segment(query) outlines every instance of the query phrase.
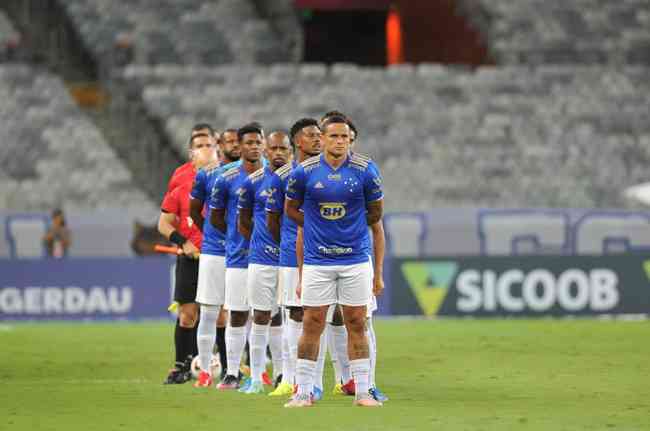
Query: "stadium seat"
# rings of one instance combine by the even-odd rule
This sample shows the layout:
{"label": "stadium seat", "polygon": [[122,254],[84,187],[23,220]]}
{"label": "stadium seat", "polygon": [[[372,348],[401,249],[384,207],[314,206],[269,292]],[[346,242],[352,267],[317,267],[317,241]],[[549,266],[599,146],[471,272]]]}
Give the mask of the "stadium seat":
{"label": "stadium seat", "polygon": [[141,206],[156,207],[133,182],[130,172],[115,154],[102,135],[73,102],[61,80],[50,73],[38,71],[27,65],[0,65],[0,91],[3,101],[0,112],[0,175],[7,178],[0,185],[0,194],[4,208],[23,211],[50,211],[53,207],[80,208],[92,209],[121,204],[126,207]]}

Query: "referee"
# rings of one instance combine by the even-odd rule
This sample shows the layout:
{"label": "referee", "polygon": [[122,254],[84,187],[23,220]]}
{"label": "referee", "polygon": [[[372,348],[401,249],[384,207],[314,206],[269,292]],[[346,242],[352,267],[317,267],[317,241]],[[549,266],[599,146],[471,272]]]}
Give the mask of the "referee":
{"label": "referee", "polygon": [[217,160],[216,143],[213,130],[208,124],[197,124],[192,130],[189,142],[190,162],[192,166],[191,175],[184,174],[173,190],[168,190],[162,203],[158,226],[159,232],[177,245],[182,252],[178,257],[176,265],[174,299],[179,305],[179,316],[176,323],[174,338],[175,342],[175,365],[168,374],[165,384],[182,384],[191,379],[191,362],[196,349],[196,329],[198,310],[195,300],[198,281],[198,257],[202,239],[202,232],[191,222],[190,211],[190,194],[196,171],[206,165]]}

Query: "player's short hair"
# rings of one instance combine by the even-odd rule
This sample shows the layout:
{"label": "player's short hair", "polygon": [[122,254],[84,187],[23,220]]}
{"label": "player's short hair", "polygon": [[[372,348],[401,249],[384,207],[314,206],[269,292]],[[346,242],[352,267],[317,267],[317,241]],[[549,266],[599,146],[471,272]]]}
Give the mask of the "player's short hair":
{"label": "player's short hair", "polygon": [[349,126],[349,121],[346,117],[340,116],[332,116],[327,118],[322,122],[320,127],[324,132],[327,127],[328,126],[332,124],[345,124]]}
{"label": "player's short hair", "polygon": [[[190,135],[188,142],[189,147],[191,148],[194,138],[204,136],[210,137],[214,137],[215,133],[214,129],[210,124],[206,123],[197,123],[192,127]],[[202,130],[207,130],[207,133],[194,133]]]}
{"label": "player's short hair", "polygon": [[321,123],[325,121],[327,118],[337,116],[341,117],[348,118],[348,116],[342,112],[337,110],[333,110],[326,112],[321,118]]}
{"label": "player's short hair", "polygon": [[267,138],[275,134],[279,135],[283,137],[283,140],[288,140],[291,147],[294,148],[294,146],[293,142],[289,139],[289,135],[288,134],[285,130],[279,129],[275,130],[274,130],[268,134]]}
{"label": "player's short hair", "polygon": [[208,130],[210,134],[210,135],[214,135],[215,131],[213,127],[210,124],[206,123],[196,123],[192,128],[192,133],[202,130]]}
{"label": "player's short hair", "polygon": [[295,148],[295,144],[294,139],[297,134],[304,128],[314,126],[319,128],[319,124],[318,121],[312,118],[301,118],[293,124],[290,130],[289,136],[293,148]]}
{"label": "player's short hair", "polygon": [[264,136],[264,132],[263,128],[261,124],[257,122],[252,122],[243,126],[237,131],[238,135],[238,139],[241,141],[242,140],[244,135],[248,133],[255,133],[260,134],[263,138]]}
{"label": "player's short hair", "polygon": [[232,133],[237,134],[239,129],[231,127],[230,128],[226,128],[222,133],[222,135],[226,133]]}

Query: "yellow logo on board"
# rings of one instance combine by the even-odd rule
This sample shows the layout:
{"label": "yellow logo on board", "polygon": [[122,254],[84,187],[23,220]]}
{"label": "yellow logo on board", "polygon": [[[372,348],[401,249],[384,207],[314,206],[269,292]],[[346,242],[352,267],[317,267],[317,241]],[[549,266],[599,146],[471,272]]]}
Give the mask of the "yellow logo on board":
{"label": "yellow logo on board", "polygon": [[435,316],[441,307],[448,292],[451,283],[458,269],[458,263],[451,261],[434,261],[430,262],[415,261],[411,262],[404,262],[401,266],[401,270],[413,293],[423,313],[428,316]]}

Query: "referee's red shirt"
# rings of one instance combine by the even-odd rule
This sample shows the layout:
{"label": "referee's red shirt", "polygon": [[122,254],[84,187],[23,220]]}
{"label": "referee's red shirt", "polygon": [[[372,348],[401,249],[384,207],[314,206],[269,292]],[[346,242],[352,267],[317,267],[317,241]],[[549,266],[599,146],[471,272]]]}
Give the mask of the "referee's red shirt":
{"label": "referee's red shirt", "polygon": [[192,188],[193,178],[189,182],[185,182],[179,185],[166,195],[160,208],[165,212],[177,215],[179,233],[189,240],[200,250],[202,241],[202,233],[194,224],[190,214],[190,193]]}

